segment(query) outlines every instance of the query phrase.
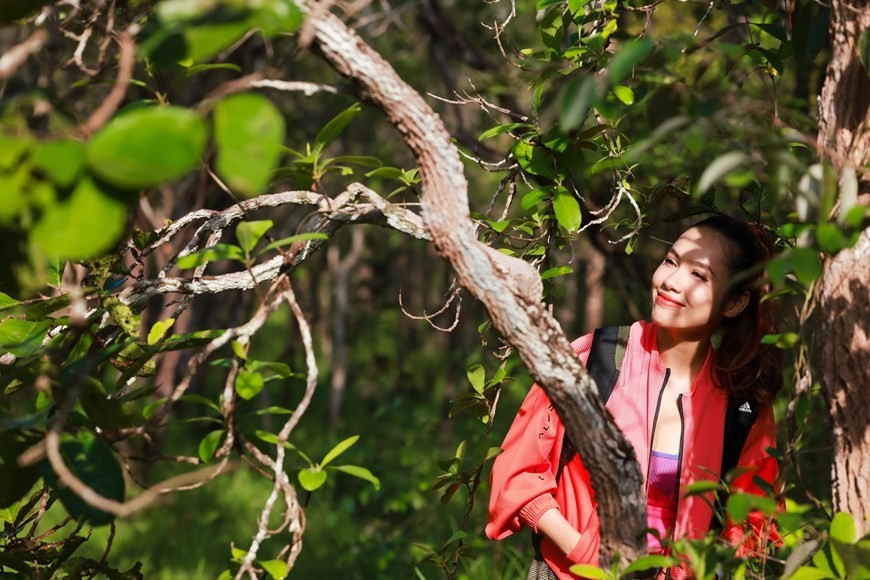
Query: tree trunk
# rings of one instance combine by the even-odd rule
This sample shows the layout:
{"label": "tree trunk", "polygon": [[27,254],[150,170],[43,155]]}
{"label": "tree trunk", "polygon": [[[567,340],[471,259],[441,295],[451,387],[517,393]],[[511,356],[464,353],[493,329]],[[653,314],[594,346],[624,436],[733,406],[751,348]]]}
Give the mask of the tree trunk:
{"label": "tree trunk", "polygon": [[361,95],[379,107],[401,134],[417,160],[422,181],[422,207],[424,221],[439,254],[450,263],[463,287],[484,304],[497,331],[515,348],[532,375],[549,396],[590,471],[601,520],[601,547],[603,563],[607,563],[616,548],[629,560],[639,556],[645,547],[646,507],[640,470],[632,449],[603,406],[586,372],[559,326],[541,302],[542,284],[539,275],[526,263],[490,249],[477,240],[469,217],[468,189],[460,156],[440,118],[414,89],[405,83],[388,63],[337,17],[324,11],[322,5],[308,1],[309,14],[304,25],[313,31],[315,46],[334,70],[358,84]]}
{"label": "tree trunk", "polygon": [[[821,381],[833,422],[835,454],[832,472],[834,510],[851,513],[862,536],[869,529],[867,519],[870,515],[870,429],[870,402],[865,395],[870,376],[870,328],[868,321],[870,306],[867,290],[870,285],[870,229],[864,231],[857,245],[828,259],[818,286],[820,363]],[[832,0],[830,28],[832,55],[819,104],[820,125],[819,140],[820,149],[838,169],[859,168],[859,189],[865,202],[870,188],[870,174],[860,170],[870,161],[870,76],[858,57],[858,41],[861,33],[870,28],[870,0]]]}
{"label": "tree trunk", "polygon": [[832,472],[834,510],[852,514],[861,536],[869,531],[867,519],[870,515],[870,402],[866,395],[870,380],[870,297],[867,290],[870,285],[870,228],[863,233],[855,247],[841,252],[827,262],[820,286],[820,330],[817,343],[820,347],[821,380],[828,402],[833,423],[835,453]]}

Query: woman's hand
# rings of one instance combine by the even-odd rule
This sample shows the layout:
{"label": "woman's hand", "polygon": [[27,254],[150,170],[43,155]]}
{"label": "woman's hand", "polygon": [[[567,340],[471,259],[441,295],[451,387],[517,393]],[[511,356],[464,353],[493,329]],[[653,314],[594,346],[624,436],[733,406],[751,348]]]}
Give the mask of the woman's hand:
{"label": "woman's hand", "polygon": [[572,552],[577,545],[581,537],[581,533],[575,529],[564,517],[558,509],[550,509],[542,514],[537,523],[537,531],[541,534],[545,536],[563,552],[566,556]]}

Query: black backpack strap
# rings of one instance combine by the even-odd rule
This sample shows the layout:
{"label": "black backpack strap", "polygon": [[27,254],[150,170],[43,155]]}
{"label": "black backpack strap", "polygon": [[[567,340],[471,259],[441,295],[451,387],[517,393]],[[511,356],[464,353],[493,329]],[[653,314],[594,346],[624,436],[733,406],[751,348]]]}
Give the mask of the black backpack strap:
{"label": "black backpack strap", "polygon": [[[738,462],[746,441],[758,415],[759,405],[754,400],[729,398],[726,410],[723,434],[723,449],[720,476],[723,480],[727,474],[737,466]],[[728,496],[726,493],[718,493],[715,507],[716,515],[711,523],[711,529],[720,529],[724,518],[724,511]]]}
{"label": "black backpack strap", "polygon": [[[598,390],[599,396],[604,404],[606,404],[618,381],[628,341],[630,326],[612,326],[596,329],[594,332],[586,367]],[[563,440],[563,444],[556,476],[557,483],[565,465],[570,462],[576,452],[574,447],[566,435]]]}
{"label": "black backpack strap", "polygon": [[[606,404],[615,387],[619,377],[628,341],[630,326],[613,326],[595,329],[586,367],[597,388],[602,402]],[[576,451],[566,434],[563,439],[558,468],[556,474],[556,483],[560,480],[564,468],[574,457]],[[536,560],[543,560],[540,550],[540,546],[543,536],[539,534],[532,533],[532,542]]]}

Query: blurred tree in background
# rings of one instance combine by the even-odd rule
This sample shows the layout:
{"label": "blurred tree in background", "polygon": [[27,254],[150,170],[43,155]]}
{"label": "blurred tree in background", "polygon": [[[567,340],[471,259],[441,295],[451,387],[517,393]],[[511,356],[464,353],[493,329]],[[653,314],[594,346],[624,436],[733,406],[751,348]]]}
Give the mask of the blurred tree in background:
{"label": "blurred tree in background", "polygon": [[[867,491],[870,480],[870,407],[862,394],[870,364],[868,195],[870,191],[870,5],[867,1],[661,2],[555,0],[320,2],[285,0],[6,0],[0,7],[0,504],[0,575],[12,577],[388,577],[511,578],[524,576],[532,552],[523,537],[496,544],[483,538],[489,462],[532,379],[546,388],[589,464],[600,501],[606,578],[649,567],[634,532],[645,523],[639,473],[629,449],[607,419],[566,340],[604,324],[625,323],[647,315],[649,275],[674,235],[702,214],[722,212],[762,222],[777,237],[780,253],[767,268],[783,313],[781,334],[764,337],[788,353],[787,386],[777,403],[785,490],[764,499],[732,494],[726,506],[731,516],[788,505],[778,517],[786,545],[744,562],[714,538],[675,546],[702,579],[729,572],[741,577],[868,578]],[[603,449],[611,441],[622,442],[618,457]]]}

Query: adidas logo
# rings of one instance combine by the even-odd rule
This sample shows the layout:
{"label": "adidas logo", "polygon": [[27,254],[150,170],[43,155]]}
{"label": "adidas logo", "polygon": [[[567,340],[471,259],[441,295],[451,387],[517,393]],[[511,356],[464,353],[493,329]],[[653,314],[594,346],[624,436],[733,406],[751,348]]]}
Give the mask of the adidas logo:
{"label": "adidas logo", "polygon": [[737,410],[741,412],[752,413],[753,411],[748,401],[745,401]]}

